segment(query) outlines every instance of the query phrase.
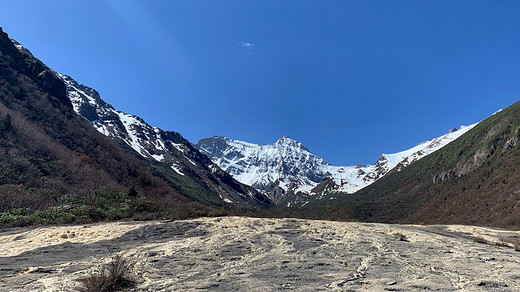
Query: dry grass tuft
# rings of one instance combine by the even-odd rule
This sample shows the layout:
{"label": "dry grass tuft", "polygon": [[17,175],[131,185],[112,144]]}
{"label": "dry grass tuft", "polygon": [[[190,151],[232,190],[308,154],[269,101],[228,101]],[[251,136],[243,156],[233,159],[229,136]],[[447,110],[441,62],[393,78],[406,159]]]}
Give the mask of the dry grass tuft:
{"label": "dry grass tuft", "polygon": [[97,271],[91,272],[87,278],[81,280],[85,287],[80,291],[87,292],[104,292],[119,291],[124,288],[129,288],[135,285],[135,281],[130,278],[134,264],[129,261],[120,253],[116,253],[109,264],[99,267]]}

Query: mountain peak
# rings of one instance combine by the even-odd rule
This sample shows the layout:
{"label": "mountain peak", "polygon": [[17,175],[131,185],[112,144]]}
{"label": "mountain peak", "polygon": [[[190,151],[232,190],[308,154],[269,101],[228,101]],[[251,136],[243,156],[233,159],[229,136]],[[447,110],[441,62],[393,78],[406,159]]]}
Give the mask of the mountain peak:
{"label": "mountain peak", "polygon": [[275,147],[284,149],[286,148],[290,148],[299,149],[310,153],[310,150],[303,145],[302,143],[287,136],[281,136],[276,142],[274,145]]}
{"label": "mountain peak", "polygon": [[293,139],[288,136],[282,136],[276,141],[295,141],[295,142],[297,141]]}

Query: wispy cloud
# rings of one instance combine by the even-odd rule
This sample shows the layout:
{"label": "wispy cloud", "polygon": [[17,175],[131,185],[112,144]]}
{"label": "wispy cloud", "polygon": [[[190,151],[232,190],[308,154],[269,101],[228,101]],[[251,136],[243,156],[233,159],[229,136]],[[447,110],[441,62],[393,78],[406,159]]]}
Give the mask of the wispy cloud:
{"label": "wispy cloud", "polygon": [[245,48],[250,49],[252,49],[255,45],[253,43],[242,41],[240,41],[239,44],[240,45]]}
{"label": "wispy cloud", "polygon": [[241,40],[243,41],[238,42],[237,44],[243,48],[245,48],[249,53],[249,54],[253,56],[253,50],[255,46],[255,44],[250,42],[248,42]]}

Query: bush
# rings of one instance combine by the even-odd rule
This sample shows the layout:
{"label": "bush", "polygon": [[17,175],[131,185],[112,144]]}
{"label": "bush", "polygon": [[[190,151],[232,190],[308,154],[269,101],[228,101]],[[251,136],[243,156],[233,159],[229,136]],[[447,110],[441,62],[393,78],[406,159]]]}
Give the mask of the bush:
{"label": "bush", "polygon": [[35,215],[31,211],[30,209],[26,208],[16,208],[11,210],[0,213],[0,223],[3,225],[17,227],[23,227],[31,225],[38,221]]}
{"label": "bush", "polygon": [[77,216],[70,211],[63,208],[57,207],[51,207],[47,209],[36,213],[37,217],[41,223],[67,224],[72,223],[76,221]]}
{"label": "bush", "polygon": [[0,223],[3,225],[14,227],[23,227],[28,226],[33,224],[37,221],[34,215],[17,215],[11,214],[8,212],[3,212],[0,216]]}
{"label": "bush", "polygon": [[99,267],[97,271],[92,271],[87,278],[81,280],[85,287],[80,291],[89,292],[103,292],[118,291],[124,288],[129,288],[135,285],[135,281],[129,278],[133,268],[133,264],[129,261],[120,253],[116,253],[112,258],[112,262],[106,265]]}
{"label": "bush", "polygon": [[130,201],[129,206],[133,211],[137,213],[148,212],[153,212],[155,209],[153,203],[149,200],[144,197],[140,196],[142,197],[139,197],[134,200]]}
{"label": "bush", "polygon": [[158,217],[157,209],[153,202],[143,196],[138,196],[135,188],[131,188],[125,192],[119,193],[112,190],[107,190],[106,192],[87,195],[73,193],[64,195],[57,199],[58,206],[51,207],[41,210],[34,210],[30,208],[14,208],[0,213],[0,226],[5,227],[21,227],[36,224],[65,224],[78,223],[83,224],[105,220],[113,221],[132,217],[150,220]]}
{"label": "bush", "polygon": [[77,213],[77,216],[83,219],[89,219],[95,222],[102,220],[107,217],[105,213],[101,208],[93,206],[87,205],[83,205],[79,207],[74,211]]}
{"label": "bush", "polygon": [[110,208],[112,209],[107,210],[105,214],[108,221],[116,221],[126,217],[125,215],[124,217],[124,212],[121,211],[121,209],[114,208]]}

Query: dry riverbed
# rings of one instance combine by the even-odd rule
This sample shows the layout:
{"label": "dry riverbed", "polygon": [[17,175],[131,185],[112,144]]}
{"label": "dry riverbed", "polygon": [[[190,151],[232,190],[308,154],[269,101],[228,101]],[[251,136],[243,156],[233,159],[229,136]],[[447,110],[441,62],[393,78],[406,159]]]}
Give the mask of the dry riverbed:
{"label": "dry riverbed", "polygon": [[[261,219],[237,217],[223,217],[167,222],[120,222],[88,225],[10,229],[0,233],[0,291],[75,291],[81,287],[80,279],[88,275],[89,270],[109,261],[114,250],[123,251],[126,257],[135,263],[133,276],[137,283],[135,291],[305,291],[520,291],[520,252],[514,250],[513,246],[520,233],[470,226],[430,226],[353,223],[284,219]],[[510,246],[498,246],[493,243],[502,243]]]}

